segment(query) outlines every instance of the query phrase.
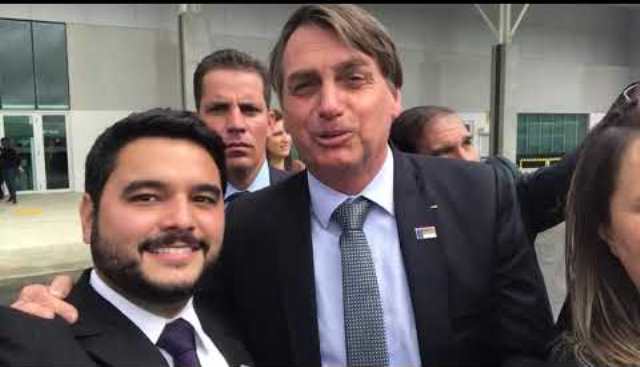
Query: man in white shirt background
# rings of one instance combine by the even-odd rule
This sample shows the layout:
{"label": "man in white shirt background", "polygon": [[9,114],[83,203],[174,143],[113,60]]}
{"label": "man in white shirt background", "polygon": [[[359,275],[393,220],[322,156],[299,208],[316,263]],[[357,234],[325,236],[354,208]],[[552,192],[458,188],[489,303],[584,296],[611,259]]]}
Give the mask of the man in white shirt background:
{"label": "man in white shirt background", "polygon": [[201,60],[194,73],[194,96],[199,117],[206,123],[207,127],[221,136],[225,144],[225,151],[228,179],[225,201],[234,199],[236,193],[256,191],[281,181],[290,175],[269,165],[266,156],[266,138],[274,122],[270,109],[271,91],[265,67],[260,61],[248,54],[234,49],[222,49],[212,53]]}

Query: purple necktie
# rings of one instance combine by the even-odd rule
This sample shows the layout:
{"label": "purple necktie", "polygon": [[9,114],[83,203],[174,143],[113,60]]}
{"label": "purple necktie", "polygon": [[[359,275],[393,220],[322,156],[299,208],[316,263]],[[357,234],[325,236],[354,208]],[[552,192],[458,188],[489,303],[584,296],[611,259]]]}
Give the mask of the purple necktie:
{"label": "purple necktie", "polygon": [[170,323],[166,324],[164,329],[157,342],[157,346],[163,349],[172,356],[174,363],[174,367],[201,367],[197,356],[195,343],[194,330],[191,324],[184,319],[180,318]]}

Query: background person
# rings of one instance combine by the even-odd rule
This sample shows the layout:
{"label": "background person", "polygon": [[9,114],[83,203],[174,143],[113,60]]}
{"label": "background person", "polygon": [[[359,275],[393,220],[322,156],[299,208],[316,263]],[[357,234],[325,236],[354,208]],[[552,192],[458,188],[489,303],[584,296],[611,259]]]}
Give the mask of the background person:
{"label": "background person", "polygon": [[267,155],[270,166],[277,168],[284,171],[288,171],[295,173],[302,171],[305,167],[303,163],[299,160],[295,159],[291,156],[292,144],[292,139],[290,134],[285,130],[283,117],[281,112],[277,109],[273,109],[272,112],[274,120],[273,127],[267,137]]}
{"label": "background person", "polygon": [[285,171],[269,166],[266,157],[266,148],[267,134],[274,123],[270,111],[271,90],[265,67],[260,61],[248,54],[234,49],[222,49],[209,54],[201,60],[194,73],[194,96],[199,118],[206,123],[207,127],[221,136],[225,144],[225,153],[229,178],[225,196],[227,203],[244,193],[258,190],[281,181],[290,176]]}
{"label": "background person", "polygon": [[[564,221],[564,209],[571,178],[576,162],[576,152],[570,152],[561,161],[551,166],[538,169],[533,173],[522,175],[514,163],[501,156],[488,157],[484,162],[495,167],[506,176],[514,180],[516,187],[521,214],[531,245],[533,245],[537,234],[550,228]],[[480,157],[472,141],[473,137],[461,118],[454,110],[440,106],[418,106],[404,111],[394,122],[391,129],[391,141],[398,149],[410,153],[479,162]]]}
{"label": "background person", "polygon": [[9,197],[6,201],[17,205],[16,184],[16,179],[20,166],[20,159],[11,139],[4,137],[0,141],[1,146],[0,151],[0,168],[2,172],[2,176],[7,186]]}

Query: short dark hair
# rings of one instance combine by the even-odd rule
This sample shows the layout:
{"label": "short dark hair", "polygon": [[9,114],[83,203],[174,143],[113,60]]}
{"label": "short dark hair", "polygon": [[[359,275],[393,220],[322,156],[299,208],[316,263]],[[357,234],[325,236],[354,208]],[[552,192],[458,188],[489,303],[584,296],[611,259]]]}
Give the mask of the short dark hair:
{"label": "short dark hair", "polygon": [[263,96],[267,107],[270,107],[271,93],[271,88],[266,68],[261,61],[246,53],[235,49],[221,49],[210,54],[203,58],[197,66],[193,78],[193,84],[196,109],[199,110],[203,91],[203,81],[207,73],[216,70],[233,70],[253,72],[259,75],[263,83]]}
{"label": "short dark hair", "polygon": [[376,62],[382,74],[389,84],[399,89],[402,85],[403,81],[401,64],[398,57],[395,45],[385,27],[374,17],[365,10],[355,5],[343,4],[319,4],[301,6],[292,14],[283,28],[279,38],[270,55],[270,75],[274,88],[280,97],[282,97],[284,79],[282,61],[287,42],[296,29],[305,25],[314,25],[334,32],[343,43],[373,58]]}
{"label": "short dark hair", "polygon": [[421,138],[422,133],[426,126],[432,123],[438,116],[454,114],[455,111],[446,107],[438,106],[418,106],[403,111],[394,121],[391,127],[390,138],[395,147],[402,151],[410,153],[418,153],[418,142]]}
{"label": "short dark hair", "polygon": [[224,193],[226,182],[226,173],[223,143],[219,136],[207,129],[205,125],[193,112],[157,108],[139,113],[133,113],[109,127],[96,139],[88,154],[85,164],[85,192],[88,193],[97,211],[99,207],[100,199],[105,185],[114,169],[119,152],[128,144],[138,139],[148,137],[157,137],[187,140],[205,149],[214,160],[220,173],[221,185]]}

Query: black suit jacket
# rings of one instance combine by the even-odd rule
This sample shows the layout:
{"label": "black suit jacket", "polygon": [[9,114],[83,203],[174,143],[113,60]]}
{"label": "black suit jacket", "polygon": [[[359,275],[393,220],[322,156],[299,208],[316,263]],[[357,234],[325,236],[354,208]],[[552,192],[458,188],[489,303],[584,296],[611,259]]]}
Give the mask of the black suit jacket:
{"label": "black suit jacket", "polygon": [[79,344],[75,342],[73,336],[65,322],[60,319],[48,320],[25,314],[19,311],[0,306],[0,366],[7,367],[90,367],[95,365]]}
{"label": "black suit jacket", "polygon": [[[85,271],[74,287],[67,300],[79,310],[79,320],[70,327],[75,338],[93,360],[100,366],[167,366],[166,361],[156,347],[144,334],[139,328],[111,304],[95,292],[89,283],[89,271]],[[228,319],[218,314],[210,303],[207,308],[202,308],[197,297],[194,301],[194,306],[204,329],[230,366],[236,366],[242,364],[250,364],[251,360],[243,345],[239,342],[232,324]]]}
{"label": "black suit jacket", "polygon": [[[415,317],[421,358],[424,366],[479,366],[498,365],[514,356],[531,355],[543,358],[552,325],[550,309],[543,281],[533,249],[529,246],[518,212],[513,186],[499,179],[494,169],[482,164],[395,153],[394,201],[398,231]],[[222,254],[216,269],[205,278],[203,289],[212,299],[229,301],[228,307],[241,323],[246,345],[258,365],[276,365],[319,366],[321,362],[315,295],[310,214],[310,201],[306,173],[300,173],[287,181],[244,197],[227,212],[227,227]],[[437,239],[416,240],[415,227],[437,226]]]}
{"label": "black suit jacket", "polygon": [[292,176],[292,173],[275,168],[269,165],[269,167],[270,185],[274,185],[279,183]]}
{"label": "black suit jacket", "polygon": [[490,157],[485,162],[494,166],[504,173],[507,179],[514,176],[517,194],[522,216],[529,239],[533,245],[537,234],[558,224],[565,220],[565,209],[566,199],[569,189],[571,178],[577,163],[577,152],[574,151],[565,155],[561,161],[548,167],[539,168],[535,172],[527,174],[518,174],[516,166],[502,157]]}

